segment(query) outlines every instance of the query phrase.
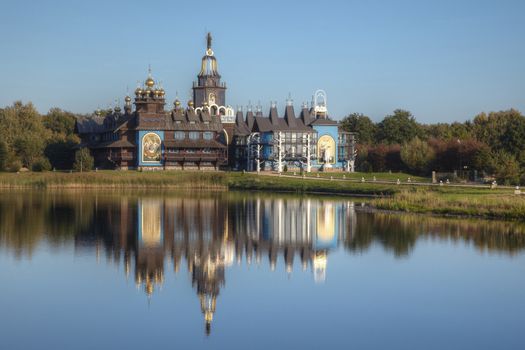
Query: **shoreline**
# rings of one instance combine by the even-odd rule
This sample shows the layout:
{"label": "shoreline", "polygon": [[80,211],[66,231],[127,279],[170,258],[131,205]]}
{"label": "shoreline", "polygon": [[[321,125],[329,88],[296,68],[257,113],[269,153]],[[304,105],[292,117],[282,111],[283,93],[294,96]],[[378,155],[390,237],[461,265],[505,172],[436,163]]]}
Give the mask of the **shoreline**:
{"label": "shoreline", "polygon": [[[389,212],[428,214],[443,216],[513,220],[525,220],[525,195],[515,195],[512,187],[499,186],[495,189],[479,185],[437,186],[428,182],[406,183],[399,184],[383,180],[363,182],[358,180],[363,174],[344,174],[349,177],[342,178],[343,174],[321,174],[319,178],[315,176],[287,175],[243,173],[239,172],[177,171],[151,172],[113,171],[99,171],[86,173],[47,172],[39,173],[0,173],[0,191],[21,190],[123,190],[127,189],[140,190],[164,190],[253,191],[271,193],[304,194],[365,198],[369,207],[374,210],[385,210]],[[402,177],[408,174],[384,174],[386,178]]]}

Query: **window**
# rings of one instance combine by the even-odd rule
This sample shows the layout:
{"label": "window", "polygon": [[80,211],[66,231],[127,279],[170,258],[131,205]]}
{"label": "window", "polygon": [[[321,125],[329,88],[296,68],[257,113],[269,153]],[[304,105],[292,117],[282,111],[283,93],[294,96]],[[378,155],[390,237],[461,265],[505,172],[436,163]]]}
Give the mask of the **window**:
{"label": "window", "polygon": [[199,139],[199,132],[191,132],[189,133],[189,137],[191,140],[195,140]]}
{"label": "window", "polygon": [[185,137],[185,132],[181,131],[176,131],[174,135],[175,140],[183,140]]}
{"label": "window", "polygon": [[213,132],[204,132],[203,137],[206,140],[212,140],[213,138]]}

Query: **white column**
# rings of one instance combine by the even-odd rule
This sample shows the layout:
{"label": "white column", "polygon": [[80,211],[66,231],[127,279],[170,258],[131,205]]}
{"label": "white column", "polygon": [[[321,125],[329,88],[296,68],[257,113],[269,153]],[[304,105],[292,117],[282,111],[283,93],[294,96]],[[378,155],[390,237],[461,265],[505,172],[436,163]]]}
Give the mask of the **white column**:
{"label": "white column", "polygon": [[257,144],[256,147],[257,156],[256,161],[256,170],[259,174],[260,170],[260,157],[261,145]]}
{"label": "white column", "polygon": [[310,173],[311,171],[311,147],[310,149],[311,141],[311,135],[309,134],[307,134],[307,172]]}
{"label": "white column", "polygon": [[281,173],[283,169],[282,168],[282,134],[279,130],[278,135],[278,165],[277,167],[278,173]]}

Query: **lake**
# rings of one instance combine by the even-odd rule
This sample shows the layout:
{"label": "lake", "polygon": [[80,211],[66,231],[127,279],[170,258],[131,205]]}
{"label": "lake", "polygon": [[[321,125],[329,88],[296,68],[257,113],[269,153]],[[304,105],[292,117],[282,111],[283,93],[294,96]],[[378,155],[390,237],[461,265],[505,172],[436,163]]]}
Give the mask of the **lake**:
{"label": "lake", "polygon": [[394,213],[371,212],[357,200],[348,198],[221,192],[152,193],[133,190],[125,192],[0,192],[0,349],[123,349],[180,348],[203,349],[317,349],[344,348],[367,349],[525,349],[525,225],[519,223],[436,217]]}

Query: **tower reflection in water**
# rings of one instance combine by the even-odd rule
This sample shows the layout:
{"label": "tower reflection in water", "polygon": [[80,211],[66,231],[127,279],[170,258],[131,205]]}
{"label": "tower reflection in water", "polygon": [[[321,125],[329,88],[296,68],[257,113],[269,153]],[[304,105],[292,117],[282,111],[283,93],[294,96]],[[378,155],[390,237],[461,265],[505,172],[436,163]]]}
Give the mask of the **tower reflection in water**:
{"label": "tower reflection in water", "polygon": [[[218,296],[225,283],[225,270],[235,262],[250,264],[254,261],[258,264],[268,263],[271,270],[276,270],[281,259],[287,273],[291,274],[294,268],[294,259],[300,259],[303,271],[312,270],[314,281],[318,283],[325,281],[329,253],[343,241],[350,240],[355,226],[355,216],[353,203],[291,198],[277,199],[246,199],[225,202],[218,198],[189,199],[175,198],[145,198],[135,200],[122,200],[119,206],[107,207],[95,215],[94,226],[108,231],[99,232],[96,242],[97,248],[102,244],[113,253],[113,258],[118,262],[122,253],[127,276],[134,264],[135,283],[150,299],[157,289],[164,284],[165,260],[172,259],[175,273],[180,270],[181,260],[185,260],[191,276],[192,284],[198,296],[205,323],[206,334],[210,332]],[[77,244],[81,245],[82,235],[77,235]]]}

